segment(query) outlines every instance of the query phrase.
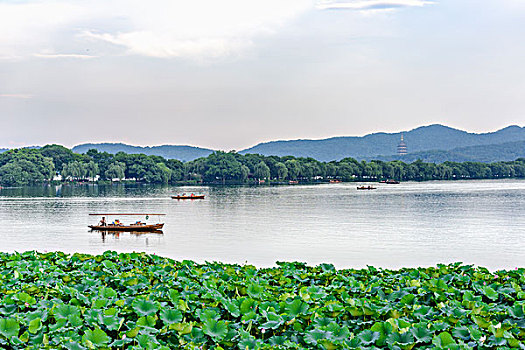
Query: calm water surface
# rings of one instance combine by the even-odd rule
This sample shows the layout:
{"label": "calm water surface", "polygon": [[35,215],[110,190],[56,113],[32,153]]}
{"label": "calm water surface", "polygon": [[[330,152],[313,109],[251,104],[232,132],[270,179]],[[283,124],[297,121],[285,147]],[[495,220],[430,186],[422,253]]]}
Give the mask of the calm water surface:
{"label": "calm water surface", "polygon": [[[7,189],[0,190],[0,221],[2,225],[1,251],[9,252],[30,250],[99,253],[110,249],[123,252],[142,251],[178,259],[240,263],[246,262],[260,266],[273,266],[276,261],[302,261],[312,264],[330,262],[341,268],[371,265],[384,267],[425,266],[459,261],[496,269],[525,266],[525,181],[475,181],[404,183],[397,185],[377,184],[378,190],[357,192],[355,184],[335,184],[303,186],[212,187],[98,186],[93,185]],[[139,212],[166,213],[164,234],[103,234],[89,231],[86,225],[96,223],[98,219],[87,215],[95,212]],[[192,191],[206,194],[206,200],[184,201],[172,200],[169,196],[175,193]],[[131,218],[120,217],[121,221],[130,222]]]}

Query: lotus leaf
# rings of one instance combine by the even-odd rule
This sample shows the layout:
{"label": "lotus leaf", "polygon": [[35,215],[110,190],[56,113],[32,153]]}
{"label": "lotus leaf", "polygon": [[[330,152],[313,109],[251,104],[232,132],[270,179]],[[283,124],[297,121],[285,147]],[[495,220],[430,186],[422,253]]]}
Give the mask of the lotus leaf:
{"label": "lotus leaf", "polygon": [[4,318],[0,319],[0,334],[7,338],[13,337],[18,335],[20,328],[20,326],[16,319],[12,318]]}
{"label": "lotus leaf", "polygon": [[224,321],[217,321],[213,319],[209,319],[203,323],[203,329],[204,333],[216,340],[220,340],[220,339],[224,338],[228,331],[228,327]]}
{"label": "lotus leaf", "polygon": [[155,313],[158,309],[157,305],[153,302],[149,301],[145,299],[139,298],[140,299],[136,299],[133,303],[133,307],[136,313],[141,316],[147,316]]}
{"label": "lotus leaf", "polygon": [[90,347],[94,346],[99,347],[104,346],[109,344],[110,340],[110,339],[104,331],[99,328],[97,328],[93,330],[87,330],[84,335],[83,337],[83,341]]}
{"label": "lotus leaf", "polygon": [[0,253],[0,348],[19,349],[60,348],[199,349],[301,349],[305,348],[340,349],[353,348],[405,350],[416,348],[468,349],[473,348],[519,348],[525,341],[525,269],[491,272],[484,268],[460,264],[440,265],[433,267],[392,270],[376,268],[338,270],[328,264],[311,267],[303,263],[278,263],[276,268],[258,269],[254,266],[213,263],[198,264],[190,261],[179,262],[145,253],[124,253],[106,252],[101,255],[26,252],[22,253]]}

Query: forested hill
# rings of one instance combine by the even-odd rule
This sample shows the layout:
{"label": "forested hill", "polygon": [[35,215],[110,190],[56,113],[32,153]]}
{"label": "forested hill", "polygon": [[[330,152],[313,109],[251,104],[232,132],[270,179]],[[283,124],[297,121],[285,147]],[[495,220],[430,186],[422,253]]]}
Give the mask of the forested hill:
{"label": "forested hill", "polygon": [[156,155],[168,159],[175,159],[183,161],[190,161],[202,157],[206,157],[213,152],[213,150],[190,146],[167,145],[147,147],[133,146],[120,143],[101,143],[97,144],[88,143],[74,146],[72,151],[81,154],[86,152],[91,149],[95,149],[100,152],[106,152],[111,154],[115,154],[119,152],[123,152],[129,154],[135,154]]}
{"label": "forested hill", "polygon": [[464,147],[456,148],[447,151],[443,150],[436,150],[410,153],[404,156],[394,155],[366,157],[365,160],[374,160],[391,161],[400,160],[404,162],[410,163],[420,159],[425,162],[434,163],[442,163],[447,161],[456,162],[481,162],[486,163],[500,161],[511,161],[520,158],[525,158],[525,141],[517,141],[498,144]]}
{"label": "forested hill", "polygon": [[337,137],[320,140],[304,140],[274,141],[257,145],[239,152],[242,154],[255,153],[255,154],[283,156],[290,155],[297,157],[310,157],[322,161],[340,160],[346,157],[352,157],[358,159],[365,159],[379,155],[396,154],[396,148],[400,140],[402,133],[408,146],[408,153],[436,150],[446,151],[462,147],[499,144],[520,141],[525,141],[525,127],[510,126],[495,132],[479,134],[471,133],[445,126],[436,124],[417,128],[407,132],[390,134],[386,133],[375,133],[360,137]]}

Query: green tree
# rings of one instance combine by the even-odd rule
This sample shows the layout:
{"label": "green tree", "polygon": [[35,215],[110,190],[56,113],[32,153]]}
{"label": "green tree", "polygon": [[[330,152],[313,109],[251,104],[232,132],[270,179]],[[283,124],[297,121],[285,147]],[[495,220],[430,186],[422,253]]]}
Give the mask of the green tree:
{"label": "green tree", "polygon": [[263,160],[255,166],[254,172],[254,176],[255,178],[260,180],[269,179],[270,177],[270,169]]}
{"label": "green tree", "polygon": [[288,175],[288,169],[284,163],[280,162],[278,162],[277,164],[276,162],[277,174],[277,178],[280,180],[285,179]]}
{"label": "green tree", "polygon": [[108,168],[105,173],[106,178],[112,180],[116,178],[120,180],[121,180],[126,177],[125,176],[125,171],[126,165],[123,163],[119,162],[115,162],[111,164],[110,164]]}

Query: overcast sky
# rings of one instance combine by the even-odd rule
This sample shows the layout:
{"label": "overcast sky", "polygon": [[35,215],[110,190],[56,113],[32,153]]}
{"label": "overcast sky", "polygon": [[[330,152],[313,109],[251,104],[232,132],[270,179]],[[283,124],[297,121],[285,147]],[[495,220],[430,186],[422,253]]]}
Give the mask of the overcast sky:
{"label": "overcast sky", "polygon": [[86,142],[123,142],[138,145],[185,144],[227,150],[239,150],[268,140],[362,135],[376,131],[396,132],[434,123],[439,123],[474,132],[493,131],[512,124],[525,126],[525,0],[203,0],[195,1],[161,0],[0,0],[0,148],[55,143],[71,146]]}

